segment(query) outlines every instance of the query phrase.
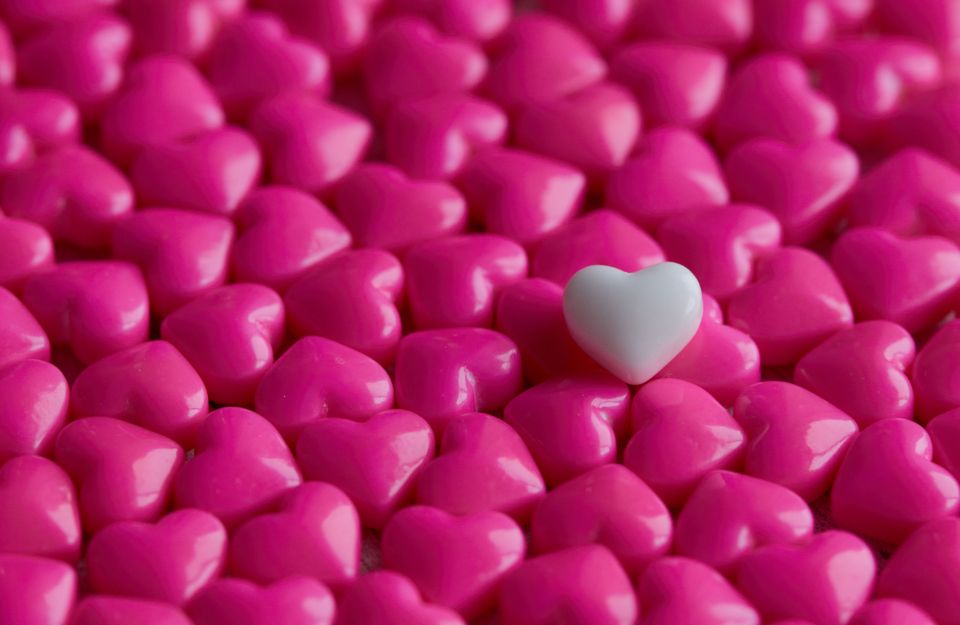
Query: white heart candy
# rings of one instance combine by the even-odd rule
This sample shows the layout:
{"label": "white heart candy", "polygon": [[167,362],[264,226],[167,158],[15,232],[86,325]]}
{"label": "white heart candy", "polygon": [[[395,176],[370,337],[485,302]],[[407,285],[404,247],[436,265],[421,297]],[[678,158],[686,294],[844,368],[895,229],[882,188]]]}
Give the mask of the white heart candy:
{"label": "white heart candy", "polygon": [[569,281],[564,291],[563,308],[567,325],[574,339],[586,353],[620,379],[630,384],[640,384],[649,380],[673,359],[691,340],[699,327],[703,312],[702,292],[696,277],[684,266],[671,262],[664,262],[631,274],[610,266],[594,265],[581,269]]}

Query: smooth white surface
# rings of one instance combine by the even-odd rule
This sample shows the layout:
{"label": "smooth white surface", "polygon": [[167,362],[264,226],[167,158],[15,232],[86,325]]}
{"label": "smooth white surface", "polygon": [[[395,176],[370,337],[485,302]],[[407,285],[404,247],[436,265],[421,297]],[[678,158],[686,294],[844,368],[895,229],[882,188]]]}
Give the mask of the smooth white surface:
{"label": "smooth white surface", "polygon": [[563,309],[567,325],[574,339],[586,353],[620,379],[630,384],[641,384],[652,378],[689,343],[698,329],[703,313],[702,291],[696,277],[684,266],[671,262],[664,262],[631,274],[609,266],[595,265],[581,269],[569,281],[564,291]]}

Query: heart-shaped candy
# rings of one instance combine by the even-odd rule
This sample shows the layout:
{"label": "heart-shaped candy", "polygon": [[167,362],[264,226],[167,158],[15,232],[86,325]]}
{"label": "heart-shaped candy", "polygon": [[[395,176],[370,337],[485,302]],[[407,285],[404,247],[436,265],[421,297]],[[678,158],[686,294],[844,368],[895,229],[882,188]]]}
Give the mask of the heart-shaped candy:
{"label": "heart-shaped candy", "polygon": [[[761,625],[760,616],[750,603],[719,573],[701,562],[683,557],[665,557],[652,563],[640,580],[637,590],[637,594],[643,613],[642,622],[646,625]],[[785,621],[777,625],[788,625]]]}
{"label": "heart-shaped candy", "polygon": [[154,2],[150,0],[133,0],[123,4],[123,14],[133,31],[135,48],[139,53],[147,55],[162,54],[176,55],[192,60],[204,57],[220,31],[227,16],[219,8],[216,1],[206,0],[174,0],[167,2]]}
{"label": "heart-shaped candy", "polygon": [[77,593],[77,576],[73,568],[59,561],[15,554],[0,554],[0,623],[7,625],[67,625]]}
{"label": "heart-shaped candy", "polygon": [[960,411],[954,409],[944,413],[931,420],[926,429],[933,446],[934,459],[940,465],[947,469],[955,478],[960,477]]}
{"label": "heart-shaped candy", "polygon": [[143,625],[193,625],[181,609],[175,606],[155,601],[108,596],[89,595],[76,604],[70,621],[70,625],[127,625],[133,622]]}
{"label": "heart-shaped candy", "polygon": [[922,610],[905,601],[894,599],[877,599],[865,605],[854,617],[848,625],[937,625]]}
{"label": "heart-shaped candy", "polygon": [[394,515],[383,532],[381,544],[385,566],[409,577],[417,586],[426,600],[455,610],[466,618],[478,616],[493,606],[503,576],[522,563],[526,548],[522,530],[512,519],[498,512],[478,512],[459,517],[427,506],[406,507]]}
{"label": "heart-shaped candy", "polygon": [[270,583],[294,575],[307,575],[328,584],[339,585],[350,581],[358,574],[360,550],[360,524],[356,510],[346,495],[337,487],[321,482],[307,482],[286,494],[279,505],[279,511],[255,517],[237,528],[231,539],[230,552],[231,569],[236,575],[262,583]]}
{"label": "heart-shaped candy", "polygon": [[450,35],[480,42],[488,42],[501,34],[511,20],[513,9],[512,3],[508,0],[394,0],[393,7],[403,11],[419,14],[430,19],[444,32]]}
{"label": "heart-shaped candy", "polygon": [[385,569],[362,576],[348,586],[339,596],[337,608],[337,621],[339,625],[466,625],[460,616],[451,610],[424,602],[414,584],[404,576]]}
{"label": "heart-shaped candy", "polygon": [[27,359],[35,359],[46,361],[50,358],[50,342],[43,329],[25,305],[11,292],[0,286],[0,318],[4,319],[4,323],[0,327],[0,368]]}
{"label": "heart-shaped candy", "polygon": [[696,279],[684,266],[674,263],[661,263],[646,269],[629,274],[612,267],[593,265],[580,270],[570,279],[564,291],[563,311],[571,334],[584,351],[616,376],[629,384],[641,384],[652,378],[692,339],[700,323],[703,311],[701,290]]}
{"label": "heart-shaped candy", "polygon": [[224,565],[228,539],[226,530],[216,517],[204,511],[185,509],[170,513],[154,525],[140,522],[121,522],[113,524],[94,535],[87,546],[86,559],[89,584],[96,593],[151,599],[177,605],[185,603],[204,587],[220,575]]}
{"label": "heart-shaped candy", "polygon": [[949,162],[955,167],[960,166],[960,135],[957,131],[958,115],[958,103],[960,103],[960,87],[951,83],[944,87],[924,94],[919,94],[908,101],[883,126],[883,135],[884,147],[891,150],[913,147],[928,151]]}
{"label": "heart-shaped candy", "polygon": [[911,378],[913,389],[916,396],[916,414],[920,421],[925,422],[942,413],[960,406],[960,370],[953,366],[960,354],[960,321],[954,320],[944,324],[922,348],[914,361]]}
{"label": "heart-shaped candy", "polygon": [[833,0],[787,0],[782,2],[757,4],[754,9],[754,36],[761,49],[783,50],[802,55],[815,55],[835,37],[836,26],[832,9]]}
{"label": "heart-shaped candy", "polygon": [[7,218],[0,216],[0,286],[13,290],[18,291],[27,277],[54,264],[54,255],[53,242],[47,231],[41,226],[31,221],[14,218]]}
{"label": "heart-shaped candy", "polygon": [[750,0],[649,0],[640,6],[636,22],[640,32],[648,37],[674,40],[718,47],[730,51],[738,50],[751,36],[754,8]]}
{"label": "heart-shaped candy", "polygon": [[80,114],[75,103],[62,94],[54,90],[22,88],[15,90],[4,90],[0,95],[0,126],[7,128],[11,138],[17,137],[16,129],[24,131],[28,140],[24,145],[24,151],[15,150],[23,160],[16,159],[11,163],[12,152],[6,152],[3,157],[3,161],[13,167],[23,164],[37,152],[76,143],[81,135],[81,123]]}
{"label": "heart-shaped candy", "polygon": [[[55,438],[65,422],[67,411],[69,388],[63,374],[54,366],[44,361],[27,358],[0,366],[0,463],[18,455],[33,454],[48,455],[52,449]],[[0,319],[4,312],[0,306]],[[18,329],[15,323],[11,329]],[[5,345],[0,339],[0,346]]]}
{"label": "heart-shaped candy", "polygon": [[53,23],[69,21],[88,13],[98,8],[108,7],[117,3],[113,0],[62,0],[54,2],[39,4],[30,0],[3,0],[0,4],[0,13],[3,17],[4,22],[14,31],[21,32]]}
{"label": "heart-shaped candy", "polygon": [[637,7],[631,0],[544,0],[539,6],[574,25],[600,49],[610,48],[630,32]]}
{"label": "heart-shaped candy", "polygon": [[899,33],[924,42],[933,47],[947,59],[952,61],[957,55],[956,37],[960,34],[956,24],[950,19],[955,9],[948,0],[934,0],[918,5],[907,0],[880,0],[875,3],[875,16],[879,24],[887,30]]}
{"label": "heart-shaped candy", "polygon": [[191,601],[186,609],[194,625],[268,625],[280,621],[287,625],[332,625],[335,611],[334,599],[327,587],[310,577],[288,577],[262,589],[245,580],[227,579],[215,581],[200,592]]}

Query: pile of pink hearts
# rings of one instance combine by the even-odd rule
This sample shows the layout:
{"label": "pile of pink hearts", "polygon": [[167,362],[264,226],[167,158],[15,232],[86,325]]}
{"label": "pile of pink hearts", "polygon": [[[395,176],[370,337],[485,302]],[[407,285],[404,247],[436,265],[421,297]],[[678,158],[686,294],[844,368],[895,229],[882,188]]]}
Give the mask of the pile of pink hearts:
{"label": "pile of pink hearts", "polygon": [[115,0],[0,0],[0,625],[960,625],[960,228],[960,2],[954,0]]}

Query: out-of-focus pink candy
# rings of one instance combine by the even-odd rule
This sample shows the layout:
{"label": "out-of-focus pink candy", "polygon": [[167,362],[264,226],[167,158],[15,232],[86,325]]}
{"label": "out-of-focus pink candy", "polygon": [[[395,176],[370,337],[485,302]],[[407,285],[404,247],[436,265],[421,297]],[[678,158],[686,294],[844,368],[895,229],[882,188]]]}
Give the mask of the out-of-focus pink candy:
{"label": "out-of-focus pink candy", "polygon": [[754,38],[761,48],[787,51],[799,54],[812,54],[818,52],[834,38],[836,29],[830,0],[782,0],[774,3],[754,2]]}
{"label": "out-of-focus pink candy", "polygon": [[654,562],[640,580],[637,593],[642,611],[644,625],[759,625],[761,621],[757,612],[723,576],[703,563],[683,557],[665,557]]}
{"label": "out-of-focus pink candy", "polygon": [[91,417],[69,423],[61,432],[56,441],[55,456],[57,463],[69,473],[78,487],[80,513],[85,531],[93,533],[113,523],[121,521],[150,521],[160,518],[169,506],[174,478],[183,463],[184,452],[174,441],[133,424],[106,417]]}
{"label": "out-of-focus pink candy", "polygon": [[[498,418],[482,413],[468,413],[452,419],[444,430],[438,455],[426,465],[417,480],[416,499],[418,503],[435,507],[455,515],[467,515],[490,510],[506,513],[522,523],[528,520],[533,509],[544,496],[545,486],[539,470],[523,441],[512,427]],[[474,488],[464,489],[463,484],[475,484]]]}
{"label": "out-of-focus pink candy", "polygon": [[787,544],[804,542],[812,536],[814,525],[813,515],[802,498],[787,488],[761,479],[727,471],[716,471],[705,477],[693,492],[678,516],[674,540],[674,551],[680,555],[696,559],[724,572],[731,571],[745,554],[769,544]]}
{"label": "out-of-focus pink candy", "polygon": [[283,335],[284,307],[281,298],[269,288],[254,284],[239,283],[220,287],[192,301],[170,314],[161,324],[161,337],[175,346],[187,359],[200,375],[206,385],[211,401],[223,404],[251,404],[258,383],[271,365]]}
{"label": "out-of-focus pink candy", "polygon": [[589,180],[599,182],[611,171],[623,164],[639,138],[641,127],[641,109],[627,90],[617,84],[601,82],[559,99],[530,105],[521,109],[514,126],[515,140],[519,147],[568,163],[585,173]]}
{"label": "out-of-focus pink candy", "polygon": [[387,570],[379,570],[360,577],[344,589],[338,598],[337,607],[337,622],[341,625],[466,625],[458,614],[445,608],[427,603],[423,601],[417,588],[407,577]]}
{"label": "out-of-focus pink candy", "polygon": [[459,415],[477,411],[495,411],[504,407],[522,389],[522,377],[520,357],[517,347],[509,338],[497,332],[481,328],[454,328],[410,333],[402,339],[398,351],[395,368],[396,397],[398,406],[415,412],[427,420],[438,434],[442,433],[446,426]]}
{"label": "out-of-focus pink candy", "polygon": [[755,282],[734,294],[729,303],[728,314],[730,325],[748,333],[758,345],[764,365],[784,365],[796,362],[802,355],[837,331],[851,327],[853,323],[853,314],[844,291],[830,266],[820,257],[807,249],[788,247],[760,260],[755,271]]}
{"label": "out-of-focus pink candy", "polygon": [[933,450],[930,437],[920,425],[903,419],[892,419],[875,423],[865,429],[854,441],[835,478],[831,492],[830,517],[840,526],[855,531],[858,535],[888,544],[899,544],[915,529],[927,521],[955,515],[960,505],[960,486],[947,470],[933,463]]}
{"label": "out-of-focus pink candy", "polygon": [[896,599],[878,599],[866,604],[854,617],[848,625],[937,625],[923,611],[907,602]]}
{"label": "out-of-focus pink candy", "polygon": [[426,600],[455,610],[466,618],[478,616],[493,606],[503,577],[522,563],[526,548],[523,531],[512,519],[498,512],[480,512],[460,517],[426,506],[412,506],[396,513],[383,532],[381,544],[385,566],[409,577],[417,586]]}
{"label": "out-of-focus pink candy", "polygon": [[138,211],[116,225],[113,231],[113,257],[138,264],[144,274],[152,309],[159,316],[164,316],[184,304],[224,284],[227,278],[228,264],[235,231],[233,224],[227,218],[188,211],[158,208]]}
{"label": "out-of-focus pink candy", "polygon": [[53,265],[54,259],[53,241],[47,231],[41,225],[22,219],[0,217],[0,285],[16,291],[20,288],[27,277]]}
{"label": "out-of-focus pink candy", "polygon": [[365,164],[357,167],[338,184],[336,192],[336,207],[337,213],[355,238],[359,246],[380,248],[400,252],[412,245],[428,240],[462,232],[466,228],[467,208],[465,200],[457,189],[445,183],[409,179],[400,169],[380,164]]}
{"label": "out-of-focus pink candy", "polygon": [[335,611],[334,598],[326,586],[310,577],[297,577],[287,578],[262,588],[244,580],[232,579],[217,580],[203,589],[192,599],[187,608],[190,618],[195,625],[269,625],[280,621],[287,625],[332,625]]}
{"label": "out-of-focus pink candy", "polygon": [[350,233],[325,206],[309,195],[293,188],[279,187],[260,187],[249,194],[238,208],[235,219],[240,232],[232,252],[232,268],[234,277],[239,281],[258,282],[282,291],[319,262],[349,247],[352,239]]}
{"label": "out-of-focus pink candy", "polygon": [[956,7],[948,0],[930,0],[919,5],[908,0],[875,0],[875,11],[877,22],[887,30],[899,33],[924,42],[932,47],[949,60],[955,59],[960,51],[958,40],[960,33],[955,17]]}
{"label": "out-of-focus pink candy", "polygon": [[507,115],[494,104],[467,94],[453,93],[400,102],[386,116],[383,135],[387,160],[411,176],[426,179],[445,179],[456,175],[474,152],[485,147],[502,144],[506,136],[508,124]]}
{"label": "out-of-focus pink candy", "polygon": [[51,351],[49,340],[43,329],[24,304],[8,290],[0,286],[0,318],[4,319],[4,323],[0,327],[0,368],[27,359],[49,360]]}
{"label": "out-of-focus pink candy", "polygon": [[912,147],[924,149],[949,162],[955,167],[960,167],[960,96],[960,88],[953,83],[940,89],[916,96],[902,106],[898,113],[891,117],[884,127],[883,139],[888,149]]}
{"label": "out-of-focus pink candy", "polygon": [[512,16],[513,4],[508,0],[394,0],[390,5],[401,10],[420,14],[432,20],[443,31],[452,36],[483,42],[495,39],[508,25]]}
{"label": "out-of-focus pink candy", "polygon": [[244,408],[226,407],[211,412],[200,429],[194,455],[178,472],[176,477],[175,496],[177,507],[202,509],[213,513],[229,528],[277,503],[286,492],[298,486],[303,481],[291,453],[275,428],[261,416]]}
{"label": "out-of-focus pink candy", "polygon": [[894,553],[884,568],[877,585],[876,594],[881,597],[895,597],[909,601],[926,612],[941,625],[960,625],[960,595],[956,591],[960,578],[960,520],[952,517],[929,522],[917,529]]}
{"label": "out-of-focus pink candy", "polygon": [[276,427],[287,440],[294,441],[306,426],[329,417],[363,421],[393,405],[393,387],[389,376],[381,365],[362,353],[328,339],[315,336],[308,336],[298,341],[280,357],[263,378],[256,393],[256,409]]}
{"label": "out-of-focus pink candy", "polygon": [[115,224],[132,212],[134,201],[133,191],[130,185],[114,167],[96,153],[85,148],[67,146],[43,155],[24,168],[3,179],[0,201],[7,215],[33,221],[46,228],[54,238],[87,248],[103,248],[109,246],[111,231]]}
{"label": "out-of-focus pink candy", "polygon": [[298,0],[267,0],[258,4],[283,19],[289,31],[319,46],[329,56],[333,70],[342,73],[352,70],[368,41],[370,25],[376,3],[365,0],[334,0],[322,3],[305,3]]}
{"label": "out-of-focus pink candy", "polygon": [[632,0],[546,0],[540,4],[544,9],[561,17],[576,27],[598,47],[607,48],[616,43],[626,35],[631,28],[636,9],[636,3]]}
{"label": "out-of-focus pink candy", "polygon": [[0,508],[5,511],[0,517],[0,553],[15,553],[60,559],[72,563],[80,557],[82,535],[76,493],[68,475],[60,467],[49,460],[36,456],[25,455],[11,459],[0,467]]}
{"label": "out-of-focus pink candy", "polygon": [[418,328],[492,326],[497,295],[500,290],[525,278],[527,274],[527,257],[523,248],[511,239],[491,234],[473,234],[426,241],[412,248],[405,256],[404,267],[406,272],[407,294],[414,324]]}
{"label": "out-of-focus pink candy", "polygon": [[317,482],[307,482],[286,494],[279,505],[279,511],[255,517],[236,529],[231,539],[230,552],[230,564],[233,574],[262,583],[271,583],[293,575],[304,575],[313,577],[325,583],[338,585],[350,581],[358,574],[360,550],[360,525],[356,510],[351,502],[341,490],[329,484]]}
{"label": "out-of-focus pink candy", "polygon": [[649,0],[640,3],[637,25],[641,33],[651,38],[673,40],[714,46],[731,51],[739,50],[751,35],[753,24],[753,8],[750,0]]}
{"label": "out-of-focus pink candy", "polygon": [[435,439],[428,423],[416,414],[403,410],[390,410],[376,414],[363,424],[340,418],[323,419],[305,428],[297,443],[297,460],[307,479],[328,482],[342,489],[356,505],[361,520],[365,526],[377,529],[382,528],[396,509],[412,500],[415,481],[425,465],[434,457]]}
{"label": "out-of-focus pink candy", "polygon": [[165,3],[152,0],[130,0],[123,3],[122,11],[133,32],[133,48],[141,54],[169,54],[194,59],[205,56],[221,28],[224,16],[217,10],[216,2],[209,0],[169,0]]}
{"label": "out-of-focus pink candy", "polygon": [[72,614],[70,625],[126,625],[133,622],[143,625],[193,625],[184,613],[178,607],[161,602],[110,596],[89,595],[76,604]]}
{"label": "out-of-focus pink candy", "polygon": [[35,274],[26,281],[23,288],[23,301],[44,328],[53,344],[69,347],[80,361],[87,363],[145,341],[148,335],[149,307],[147,291],[142,275],[136,266],[126,262],[105,260],[61,263],[46,271]]}
{"label": "out-of-focus pink candy", "polygon": [[668,506],[677,507],[683,503],[703,476],[715,469],[730,468],[740,462],[746,439],[744,432],[727,410],[701,388],[681,380],[662,379],[651,382],[643,386],[634,398],[631,408],[631,423],[634,434],[624,452],[624,464],[646,482]]}
{"label": "out-of-focus pink candy", "polygon": [[83,370],[73,383],[70,398],[71,414],[77,418],[100,416],[110,417],[131,422],[173,439],[186,449],[193,448],[197,432],[208,412],[207,392],[200,377],[185,358],[167,341],[151,341],[122,351],[97,361]]}
{"label": "out-of-focus pink candy", "polygon": [[640,143],[634,156],[609,176],[605,194],[607,204],[645,228],[654,228],[670,216],[699,209],[727,204],[729,196],[721,169],[712,150],[700,137],[685,129],[663,128],[647,134]]}
{"label": "out-of-focus pink candy", "polygon": [[543,555],[527,560],[504,577],[500,596],[499,621],[500,625],[550,625],[560,618],[570,625],[631,625],[636,622],[638,609],[636,599],[628,577],[608,549],[599,545],[585,545]]}
{"label": "out-of-focus pink candy", "polygon": [[934,460],[949,471],[956,478],[960,478],[960,410],[954,409],[937,416],[927,425],[927,432],[930,437],[933,447]]}
{"label": "out-of-focus pink candy", "polygon": [[531,523],[531,544],[534,551],[544,553],[596,542],[605,546],[615,555],[628,574],[636,574],[648,564],[666,553],[671,544],[672,522],[669,511],[652,490],[636,475],[621,465],[611,464],[596,468],[553,489],[536,508]]}
{"label": "out-of-focus pink candy", "polygon": [[177,605],[185,603],[220,574],[224,566],[228,539],[226,530],[216,517],[204,511],[188,509],[170,513],[154,525],[140,522],[124,522],[116,523],[95,534],[89,543],[86,554],[89,584],[98,593],[151,599]]}
{"label": "out-of-focus pink candy", "polygon": [[32,0],[3,0],[0,4],[0,15],[6,24],[16,31],[22,31],[52,23],[69,21],[100,8],[106,8],[116,4],[116,0],[62,0],[51,2],[37,3]]}
{"label": "out-of-focus pink candy", "polygon": [[960,370],[955,365],[960,357],[960,321],[951,321],[942,326],[918,353],[913,365],[911,380],[916,399],[916,415],[921,422],[925,422],[942,413],[960,406]]}
{"label": "out-of-focus pink candy", "polygon": [[[515,18],[497,43],[483,88],[496,102],[509,109],[524,105],[553,100],[571,94],[603,79],[607,71],[606,64],[586,38],[565,22],[547,14],[528,13]],[[563,50],[564,54],[557,54],[557,50]]]}
{"label": "out-of-focus pink candy", "polygon": [[670,125],[694,128],[699,128],[706,123],[719,101],[724,88],[727,71],[727,60],[722,54],[713,49],[668,42],[639,42],[619,50],[611,60],[611,74],[613,78],[627,86],[636,97],[648,126]]}
{"label": "out-of-focus pink candy", "polygon": [[23,127],[29,139],[32,150],[39,151],[74,143],[78,140],[81,132],[80,114],[75,103],[57,91],[42,89],[26,89],[4,90],[0,95],[0,124]]}
{"label": "out-of-focus pink candy", "polygon": [[960,248],[945,238],[929,236],[905,239],[879,228],[865,227],[846,231],[832,247],[831,262],[848,295],[859,319],[886,319],[901,324],[908,332],[917,332],[931,326],[943,318],[954,305],[960,282]]}
{"label": "out-of-focus pink candy", "polygon": [[112,159],[122,164],[128,164],[143,147],[162,144],[185,139],[200,133],[221,127],[224,122],[224,113],[212,89],[199,72],[188,62],[173,56],[156,55],[128,66],[123,86],[105,107],[100,121],[101,143],[104,152]]}
{"label": "out-of-focus pink candy", "polygon": [[0,622],[4,625],[67,625],[77,593],[77,576],[73,568],[59,561],[36,557],[12,554],[0,554]]}
{"label": "out-of-focus pink candy", "polygon": [[323,191],[341,178],[363,157],[372,134],[371,123],[356,113],[304,94],[285,94],[266,101],[251,115],[250,128],[260,143],[269,177],[276,184],[292,186],[311,193]]}
{"label": "out-of-focus pink candy", "polygon": [[834,105],[824,96],[812,88],[805,67],[794,57],[781,54],[769,54],[755,57],[741,65],[730,79],[716,112],[714,123],[714,133],[720,148],[727,149],[741,142],[755,138],[767,138],[798,145],[833,135],[839,120]]}
{"label": "out-of-focus pink candy", "polygon": [[626,433],[630,393],[627,386],[614,378],[563,378],[549,381],[531,388],[512,399],[504,411],[504,420],[512,426],[524,441],[548,484],[557,485],[592,469],[616,461],[618,439]]}
{"label": "out-of-focus pink candy", "polygon": [[868,599],[873,587],[876,565],[872,551],[860,538],[846,532],[831,530],[816,535],[804,545],[768,545],[744,556],[740,561],[736,578],[738,587],[765,619],[774,620],[781,618],[803,618],[825,625],[844,625]]}
{"label": "out-of-focus pink candy", "polygon": [[[54,366],[44,361],[31,359],[28,354],[27,359],[11,361],[0,367],[0,462],[22,454],[38,454],[47,455],[52,449],[56,435],[64,425],[67,414],[69,388],[62,373]],[[19,329],[14,322],[13,330]],[[4,318],[0,308],[0,318]]]}

